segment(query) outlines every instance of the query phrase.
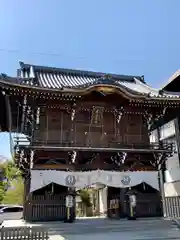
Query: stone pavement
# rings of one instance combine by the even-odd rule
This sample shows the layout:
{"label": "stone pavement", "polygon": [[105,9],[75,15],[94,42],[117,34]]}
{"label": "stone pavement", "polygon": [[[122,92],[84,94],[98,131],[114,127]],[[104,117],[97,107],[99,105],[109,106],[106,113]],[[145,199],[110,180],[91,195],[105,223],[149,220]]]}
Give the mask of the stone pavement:
{"label": "stone pavement", "polygon": [[[148,219],[139,219],[135,221],[121,220],[108,220],[104,222],[101,220],[93,220],[90,224],[89,220],[89,228],[93,231],[90,232],[85,229],[80,228],[81,233],[77,234],[71,234],[71,232],[68,234],[62,234],[66,239],[71,240],[80,240],[85,238],[87,240],[111,240],[109,239],[117,240],[121,239],[130,240],[172,240],[172,239],[176,240],[180,240],[180,229],[178,229],[176,225],[173,221],[169,220],[159,219],[154,218]],[[91,229],[92,225],[94,228],[94,230]]]}
{"label": "stone pavement", "polygon": [[32,225],[37,225],[47,227],[51,236],[50,240],[60,240],[64,238],[68,240],[82,240],[80,239],[93,240],[109,240],[113,238],[114,240],[118,239],[133,240],[167,240],[176,239],[180,240],[180,230],[172,220],[166,220],[159,218],[138,219],[134,221],[129,221],[125,219],[119,220],[111,220],[99,218],[94,219],[78,219],[75,223],[51,222],[34,224]]}
{"label": "stone pavement", "polygon": [[[94,219],[77,220],[76,223],[67,225],[62,229],[54,229],[56,228],[50,230],[52,234],[59,232],[65,239],[72,240],[84,240],[82,239],[91,240],[110,240],[112,239],[117,240],[121,239],[130,240],[169,240],[173,239],[176,240],[180,240],[180,231],[177,227],[171,220],[157,219],[140,219],[135,221],[121,220]],[[58,240],[58,238],[56,239],[53,240]]]}
{"label": "stone pavement", "polygon": [[57,235],[51,235],[49,239],[50,240],[66,240],[63,236]]}

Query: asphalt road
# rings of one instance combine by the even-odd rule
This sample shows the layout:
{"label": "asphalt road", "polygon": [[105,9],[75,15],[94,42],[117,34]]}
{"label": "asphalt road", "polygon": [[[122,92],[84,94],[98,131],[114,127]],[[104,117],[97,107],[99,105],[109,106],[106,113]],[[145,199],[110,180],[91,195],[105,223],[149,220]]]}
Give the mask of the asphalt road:
{"label": "asphalt road", "polygon": [[22,216],[22,212],[14,212],[12,213],[0,213],[0,223],[4,221],[5,220],[12,220],[21,219]]}

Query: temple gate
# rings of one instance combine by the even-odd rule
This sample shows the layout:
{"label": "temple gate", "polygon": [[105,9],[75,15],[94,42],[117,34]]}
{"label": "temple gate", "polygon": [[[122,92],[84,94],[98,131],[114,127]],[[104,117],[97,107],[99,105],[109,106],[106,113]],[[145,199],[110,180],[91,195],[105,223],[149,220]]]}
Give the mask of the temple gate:
{"label": "temple gate", "polygon": [[[149,132],[154,125],[159,123],[161,119],[171,118],[179,108],[179,98],[162,93],[146,85],[143,76],[129,76],[99,73],[37,66],[20,63],[19,74],[17,78],[11,78],[5,75],[1,76],[0,84],[1,90],[1,107],[5,114],[0,120],[2,131],[15,131],[23,134],[27,137],[17,137],[15,148],[15,161],[23,173],[25,184],[24,209],[24,219],[30,221],[65,220],[67,214],[65,204],[66,197],[69,193],[76,198],[76,190],[88,187],[94,184],[101,184],[100,190],[101,214],[105,214],[109,217],[126,217],[128,213],[128,197],[132,192],[137,198],[137,217],[158,216],[162,215],[163,192],[161,188],[163,183],[162,173],[164,169],[164,163],[167,157],[173,154],[173,144],[159,143],[150,144],[149,137]],[[72,206],[70,214],[75,218],[75,210]]]}

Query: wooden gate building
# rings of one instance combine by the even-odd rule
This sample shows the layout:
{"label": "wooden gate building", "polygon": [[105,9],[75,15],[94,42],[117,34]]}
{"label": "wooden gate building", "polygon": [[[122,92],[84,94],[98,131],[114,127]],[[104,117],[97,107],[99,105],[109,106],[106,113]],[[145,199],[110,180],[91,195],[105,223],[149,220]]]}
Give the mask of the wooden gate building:
{"label": "wooden gate building", "polygon": [[149,137],[149,131],[155,126],[172,118],[179,110],[180,98],[174,94],[167,94],[162,91],[155,90],[146,84],[143,76],[131,76],[110,74],[30,65],[21,62],[17,77],[12,77],[2,74],[0,78],[0,101],[2,113],[0,120],[1,131],[5,131],[23,133],[26,137],[17,137],[14,151],[16,164],[22,169],[25,181],[24,211],[24,219],[32,221],[55,220],[64,220],[66,216],[65,198],[69,191],[74,192],[75,189],[52,182],[34,191],[29,190],[32,180],[31,171],[45,171],[51,173],[52,179],[55,172],[61,176],[65,171],[69,173],[102,170],[113,172],[129,173],[134,172],[158,172],[160,191],[152,187],[145,181],[130,188],[106,187],[107,205],[104,211],[110,218],[112,214],[111,207],[114,200],[118,201],[118,216],[123,217],[127,215],[126,200],[128,192],[135,192],[137,196],[137,216],[157,216],[162,214],[163,191],[162,191],[164,163],[166,159],[173,151],[172,144],[158,143],[150,144]]}

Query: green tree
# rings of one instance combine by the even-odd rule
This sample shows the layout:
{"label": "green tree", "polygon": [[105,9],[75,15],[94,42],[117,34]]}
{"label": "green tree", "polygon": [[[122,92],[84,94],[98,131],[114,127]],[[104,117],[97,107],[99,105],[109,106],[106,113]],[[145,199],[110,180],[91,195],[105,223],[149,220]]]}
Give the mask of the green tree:
{"label": "green tree", "polygon": [[0,168],[2,175],[3,181],[0,181],[0,203],[2,203],[6,193],[11,185],[13,180],[20,178],[21,178],[21,174],[19,170],[12,161],[8,161],[8,162],[1,164],[0,163]]}
{"label": "green tree", "polygon": [[92,216],[92,207],[91,198],[88,190],[90,189],[82,189],[78,191],[78,195],[80,196],[82,204],[83,204],[83,207],[85,216]]}
{"label": "green tree", "polygon": [[1,204],[4,198],[5,192],[5,188],[3,182],[0,182],[0,202]]}
{"label": "green tree", "polygon": [[16,204],[21,205],[23,204],[24,188],[23,180],[21,176],[19,176],[19,177],[15,179],[11,182],[11,186],[5,193],[3,201],[4,204]]}
{"label": "green tree", "polygon": [[92,206],[90,195],[88,191],[88,189],[83,189],[79,190],[79,195],[84,206],[87,207],[87,208]]}

